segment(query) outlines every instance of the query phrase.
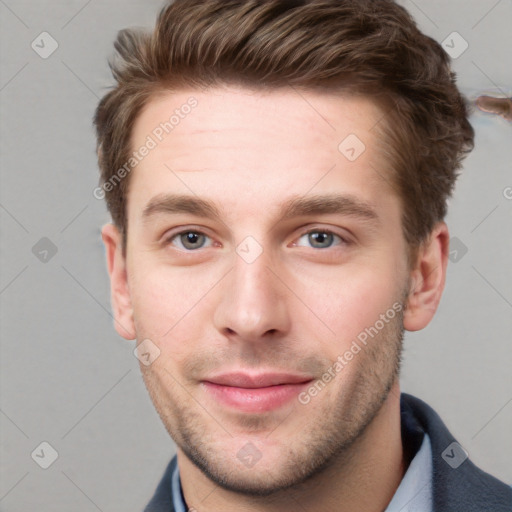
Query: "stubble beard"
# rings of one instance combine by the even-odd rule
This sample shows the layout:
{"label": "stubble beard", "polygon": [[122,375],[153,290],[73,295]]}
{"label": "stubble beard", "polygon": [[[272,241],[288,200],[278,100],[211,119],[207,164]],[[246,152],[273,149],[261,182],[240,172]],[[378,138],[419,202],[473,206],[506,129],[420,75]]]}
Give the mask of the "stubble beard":
{"label": "stubble beard", "polygon": [[[263,468],[258,471],[257,463],[249,472],[240,471],[240,460],[226,457],[226,453],[205,428],[205,422],[213,421],[204,409],[190,397],[178,401],[172,399],[150,371],[144,372],[144,381],[155,406],[168,432],[180,449],[196,467],[214,483],[223,489],[246,496],[270,497],[300,489],[334,467],[342,469],[350,466],[356,444],[380,410],[399,375],[404,334],[402,310],[353,358],[352,365],[361,356],[365,358],[359,364],[358,375],[349,383],[350,389],[340,387],[334,406],[324,403],[325,409],[318,409],[305,428],[283,441],[281,463],[272,467],[272,472]],[[266,420],[251,414],[245,420],[245,425],[252,435]],[[308,414],[307,406],[297,403],[294,411],[303,416]],[[323,389],[314,400],[322,400]],[[337,385],[335,377],[327,386]],[[228,432],[222,432],[225,437],[229,437]]]}

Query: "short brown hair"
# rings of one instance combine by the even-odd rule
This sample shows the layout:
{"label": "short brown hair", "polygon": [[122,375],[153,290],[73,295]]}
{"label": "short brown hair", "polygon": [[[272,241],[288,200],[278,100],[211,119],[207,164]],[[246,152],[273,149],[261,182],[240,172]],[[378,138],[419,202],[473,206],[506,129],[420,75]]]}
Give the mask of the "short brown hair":
{"label": "short brown hair", "polygon": [[[132,127],[141,110],[157,92],[182,88],[201,88],[223,84],[233,84],[262,89],[290,87],[362,94],[376,101],[386,113],[379,129],[383,135],[387,165],[391,170],[390,181],[401,199],[403,210],[402,225],[405,238],[411,248],[418,247],[428,236],[436,222],[443,219],[463,157],[473,148],[474,132],[468,120],[468,106],[455,85],[455,75],[450,68],[448,56],[436,41],[420,32],[412,18],[404,8],[389,0],[176,0],[163,8],[152,33],[130,30],[121,30],[115,43],[118,58],[110,65],[117,84],[99,103],[94,118],[97,134],[101,185],[105,184],[130,159]],[[104,195],[114,223],[122,232],[124,249],[127,235],[126,202],[129,180],[129,175]]]}

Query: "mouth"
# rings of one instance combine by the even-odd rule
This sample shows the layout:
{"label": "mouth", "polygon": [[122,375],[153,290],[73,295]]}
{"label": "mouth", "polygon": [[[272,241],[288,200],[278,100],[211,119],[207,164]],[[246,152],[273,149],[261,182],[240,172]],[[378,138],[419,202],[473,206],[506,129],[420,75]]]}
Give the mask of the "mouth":
{"label": "mouth", "polygon": [[209,396],[222,406],[248,413],[261,413],[274,410],[287,404],[314,380],[311,375],[280,373],[276,372],[253,374],[241,372],[212,376],[200,382]]}

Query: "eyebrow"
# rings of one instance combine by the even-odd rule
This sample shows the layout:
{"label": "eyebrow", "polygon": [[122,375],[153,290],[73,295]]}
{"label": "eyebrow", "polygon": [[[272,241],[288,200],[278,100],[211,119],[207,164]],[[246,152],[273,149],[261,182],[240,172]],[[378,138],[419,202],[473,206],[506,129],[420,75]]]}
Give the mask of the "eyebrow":
{"label": "eyebrow", "polygon": [[210,201],[187,195],[167,194],[159,194],[151,199],[143,210],[142,217],[145,221],[157,214],[172,214],[187,213],[202,217],[209,217],[217,219],[221,217],[220,213],[216,206]]}
{"label": "eyebrow", "polygon": [[[378,223],[379,218],[375,210],[370,204],[350,195],[327,194],[325,195],[301,196],[290,199],[282,205],[279,211],[279,220],[286,220],[303,216],[334,214],[349,216]],[[147,221],[156,214],[174,214],[187,213],[206,218],[221,219],[221,214],[218,208],[211,201],[188,195],[168,194],[159,194],[151,199],[144,208],[142,215],[143,220]]]}
{"label": "eyebrow", "polygon": [[370,204],[350,195],[327,194],[293,198],[284,204],[281,209],[280,216],[282,220],[303,216],[329,214],[334,214],[350,216],[370,221],[378,221],[379,218],[375,210]]}

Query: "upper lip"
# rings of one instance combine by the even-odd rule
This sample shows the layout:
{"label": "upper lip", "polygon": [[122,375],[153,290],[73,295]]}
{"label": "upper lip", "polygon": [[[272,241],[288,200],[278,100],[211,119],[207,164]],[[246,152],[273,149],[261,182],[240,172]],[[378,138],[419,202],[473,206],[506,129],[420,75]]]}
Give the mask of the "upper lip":
{"label": "upper lip", "polygon": [[233,372],[220,374],[204,379],[204,381],[227,386],[246,388],[258,388],[284,384],[294,384],[303,383],[311,381],[314,377],[303,374],[293,374],[281,372],[262,372],[254,374],[243,372]]}

